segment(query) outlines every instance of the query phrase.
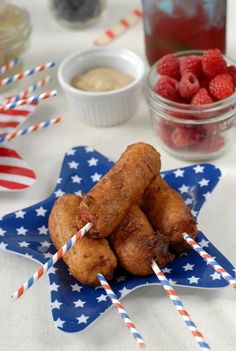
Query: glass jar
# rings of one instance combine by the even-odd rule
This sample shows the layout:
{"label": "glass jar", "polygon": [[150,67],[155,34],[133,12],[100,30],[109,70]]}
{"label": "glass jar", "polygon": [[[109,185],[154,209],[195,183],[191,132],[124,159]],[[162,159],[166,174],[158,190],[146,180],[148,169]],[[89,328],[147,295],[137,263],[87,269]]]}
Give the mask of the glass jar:
{"label": "glass jar", "polygon": [[[8,4],[4,2],[0,2],[0,66],[1,66],[18,57],[20,57],[25,52],[31,32],[30,18],[28,12],[24,9],[11,4]],[[19,72],[23,70],[23,62],[21,58],[20,63],[11,69],[6,71],[3,75],[0,75],[0,79],[3,79],[4,77],[12,75]],[[6,86],[7,87],[1,88],[1,92],[6,89],[10,88]],[[11,83],[11,89],[13,86]]]}
{"label": "glass jar", "polygon": [[146,51],[146,55],[150,65],[165,55],[172,52],[195,49],[204,50],[211,48],[218,48],[225,53],[226,39],[226,8],[227,0],[142,0],[143,8]]}
{"label": "glass jar", "polygon": [[[157,73],[156,68],[156,63],[151,68],[149,73],[146,79],[144,88],[146,100],[148,104],[154,132],[160,145],[168,152],[175,157],[186,160],[195,161],[204,161],[216,158],[224,154],[235,140],[235,122],[236,112],[235,108],[236,104],[236,92],[226,99],[208,104],[202,105],[189,105],[175,102],[168,100],[154,92],[154,86],[160,77]],[[189,55],[202,55],[203,51],[186,51],[175,54],[179,57]],[[225,57],[228,65],[236,65],[236,62],[229,58]]]}
{"label": "glass jar", "polygon": [[106,0],[50,0],[50,6],[54,16],[57,21],[61,24],[69,28],[76,29],[82,29],[88,27],[92,25],[98,21],[102,14],[106,4]]}

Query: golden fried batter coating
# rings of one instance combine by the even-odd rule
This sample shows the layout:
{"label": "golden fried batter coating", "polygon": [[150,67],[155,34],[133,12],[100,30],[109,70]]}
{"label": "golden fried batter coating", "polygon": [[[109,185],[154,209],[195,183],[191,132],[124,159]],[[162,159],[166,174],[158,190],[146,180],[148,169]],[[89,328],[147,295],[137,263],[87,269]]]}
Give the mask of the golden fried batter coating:
{"label": "golden fried batter coating", "polygon": [[143,195],[145,189],[154,177],[159,173],[160,167],[160,155],[151,145],[140,142],[129,146],[123,153],[120,158],[112,168],[89,192],[83,199],[79,207],[77,223],[80,228],[88,222],[94,223],[88,235],[97,238],[103,238],[109,236],[121,223],[130,208],[134,205],[138,203]]}
{"label": "golden fried batter coating", "polygon": [[151,263],[154,258],[159,265],[162,266],[173,260],[174,256],[168,252],[169,242],[168,238],[158,233],[158,237],[154,232],[152,227],[145,215],[138,206],[133,206],[130,210],[122,223],[111,236],[111,242],[119,262],[123,268],[124,268],[129,272],[135,275],[143,276],[152,274]]}
{"label": "golden fried batter coating", "polygon": [[[96,240],[84,236],[81,240],[74,244],[74,245],[63,257],[63,259],[68,266],[73,276],[81,282],[81,283],[95,286],[100,284],[96,277],[98,273],[102,273],[109,281],[113,276],[113,272],[117,265],[117,260],[106,239]],[[58,249],[70,239],[78,230],[76,222],[76,217],[79,205],[82,199],[81,197],[71,194],[67,194],[57,199],[53,207],[49,217],[49,231],[53,242],[56,248]]]}
{"label": "golden fried batter coating", "polygon": [[171,188],[159,174],[147,188],[145,191],[143,199],[142,207],[154,228],[168,237],[175,252],[179,253],[185,251],[189,246],[187,245],[182,237],[182,233],[186,232],[195,239],[197,232],[196,222],[189,209],[182,199],[181,195]]}

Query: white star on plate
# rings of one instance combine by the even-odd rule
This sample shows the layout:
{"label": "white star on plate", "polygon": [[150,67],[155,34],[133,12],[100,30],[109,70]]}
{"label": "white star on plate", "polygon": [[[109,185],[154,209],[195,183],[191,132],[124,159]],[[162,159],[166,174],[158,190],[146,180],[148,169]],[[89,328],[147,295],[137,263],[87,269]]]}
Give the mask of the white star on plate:
{"label": "white star on plate", "polygon": [[71,284],[72,291],[75,291],[80,292],[82,288],[82,286],[80,286],[76,283],[72,285]]}
{"label": "white star on plate", "polygon": [[191,210],[192,215],[195,217],[197,217],[198,213],[197,211],[193,210]]}
{"label": "white star on plate", "polygon": [[44,209],[42,206],[39,208],[34,210],[37,212],[37,216],[41,216],[45,217],[45,215],[47,211],[48,210]]}
{"label": "white star on plate", "polygon": [[47,235],[48,231],[48,228],[44,225],[40,226],[42,227],[37,228],[39,233],[39,235]]}
{"label": "white star on plate", "polygon": [[178,169],[175,171],[174,172],[176,178],[179,177],[183,177],[184,174],[184,170]]}
{"label": "white star on plate", "polygon": [[59,177],[57,181],[57,184],[61,184],[61,183],[63,179],[64,178]]}
{"label": "white star on plate", "polygon": [[71,149],[67,152],[67,156],[74,156],[76,151],[75,149]]}
{"label": "white star on plate", "polygon": [[62,328],[64,323],[66,322],[64,321],[59,318],[58,319],[54,321],[55,326],[58,328]]}
{"label": "white star on plate", "polygon": [[60,189],[59,189],[53,193],[56,195],[54,196],[59,197],[65,194],[65,192],[64,192]]}
{"label": "white star on plate", "polygon": [[121,276],[116,279],[117,283],[122,282],[120,281],[125,281],[127,277],[125,276]]}
{"label": "white star on plate", "polygon": [[197,165],[197,166],[193,168],[196,174],[197,173],[203,173],[204,169],[204,167],[199,165]]}
{"label": "white star on plate", "polygon": [[209,197],[210,197],[211,193],[209,192],[206,193],[202,195],[204,196],[207,201]]}
{"label": "white star on plate", "polygon": [[98,301],[99,302],[106,301],[107,295],[101,294],[100,296],[96,298]]}
{"label": "white star on plate", "polygon": [[27,241],[23,241],[19,243],[19,246],[22,247],[27,247],[31,244],[26,242]]}
{"label": "white star on plate", "polygon": [[83,308],[85,303],[87,303],[83,301],[79,299],[79,300],[73,302],[75,306],[75,308],[79,308],[79,307]]}
{"label": "white star on plate", "polygon": [[77,175],[71,177],[73,183],[77,183],[80,184],[82,179],[82,178]]}
{"label": "white star on plate", "polygon": [[99,181],[102,176],[103,175],[101,175],[96,172],[97,173],[93,173],[95,174],[91,176],[93,182]]}
{"label": "white star on plate", "polygon": [[74,161],[72,161],[68,163],[69,168],[72,169],[77,169],[79,165],[80,164]]}
{"label": "white star on plate", "polygon": [[130,291],[130,289],[128,289],[125,287],[122,289],[118,291],[121,293],[121,297],[123,297],[129,293]]}
{"label": "white star on plate", "polygon": [[82,196],[82,190],[79,190],[77,191],[73,193],[78,196]]}
{"label": "white star on plate", "polygon": [[183,267],[185,271],[188,271],[193,270],[194,265],[189,264],[188,262],[185,266],[182,266],[182,269]]}
{"label": "white star on plate", "polygon": [[171,273],[172,269],[166,267],[162,269],[162,272],[165,274]]}
{"label": "white star on plate", "polygon": [[1,228],[0,229],[0,236],[5,236],[3,235],[7,232]]}
{"label": "white star on plate", "polygon": [[200,278],[193,276],[189,278],[186,278],[189,280],[189,284],[198,284],[198,281]]}
{"label": "white star on plate", "polygon": [[189,186],[187,186],[184,184],[183,183],[182,187],[179,188],[179,191],[182,193],[180,194],[187,193],[189,190]]}
{"label": "white star on plate", "polygon": [[221,274],[217,272],[214,272],[214,273],[209,276],[211,276],[213,280],[221,280]]}
{"label": "white star on plate", "polygon": [[49,248],[51,245],[51,243],[47,241],[43,241],[42,243],[41,241],[41,247],[45,247]]}
{"label": "white star on plate", "polygon": [[93,157],[91,159],[87,161],[89,165],[89,167],[93,166],[97,166],[98,161],[99,160]]}
{"label": "white star on plate", "polygon": [[24,215],[27,213],[24,211],[20,210],[16,212],[15,213],[16,218],[24,218]]}
{"label": "white star on plate", "polygon": [[189,198],[188,198],[184,201],[186,205],[189,205],[193,203],[193,199]]}
{"label": "white star on plate", "polygon": [[176,285],[177,281],[175,281],[171,279],[169,279],[169,283],[172,285]]}
{"label": "white star on plate", "polygon": [[197,183],[202,187],[205,186],[208,186],[209,182],[210,181],[204,178],[202,180]]}
{"label": "white star on plate", "polygon": [[51,308],[54,309],[60,309],[61,304],[62,305],[61,301],[60,303],[57,299],[51,303]]}
{"label": "white star on plate", "polygon": [[0,244],[0,249],[6,250],[6,249],[8,245],[2,242]]}
{"label": "white star on plate", "polygon": [[25,235],[28,230],[26,229],[22,226],[20,228],[16,228],[18,236],[19,235]]}
{"label": "white star on plate", "polygon": [[55,274],[57,270],[58,269],[54,266],[53,266],[49,268],[48,271],[49,274]]}
{"label": "white star on plate", "polygon": [[95,151],[94,150],[94,149],[88,146],[89,147],[85,147],[85,150],[87,153]]}
{"label": "white star on plate", "polygon": [[50,285],[50,291],[58,291],[58,288],[61,287],[54,282]]}
{"label": "white star on plate", "polygon": [[89,319],[89,317],[84,315],[83,313],[81,316],[76,318],[78,320],[78,324],[82,324],[83,323],[87,324],[87,319]]}
{"label": "white star on plate", "polygon": [[199,242],[197,243],[202,247],[208,247],[209,245],[209,241],[208,241],[204,239],[203,239]]}
{"label": "white star on plate", "polygon": [[48,252],[46,253],[45,253],[42,255],[46,258],[50,258],[49,259],[54,255],[52,253]]}

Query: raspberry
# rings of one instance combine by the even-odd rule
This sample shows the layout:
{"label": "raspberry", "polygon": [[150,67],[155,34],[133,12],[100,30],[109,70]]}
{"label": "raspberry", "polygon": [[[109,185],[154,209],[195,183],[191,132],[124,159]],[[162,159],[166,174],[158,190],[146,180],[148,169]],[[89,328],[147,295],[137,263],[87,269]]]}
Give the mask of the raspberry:
{"label": "raspberry", "polygon": [[180,77],[180,71],[179,62],[178,58],[175,55],[171,54],[167,54],[169,55],[165,55],[159,62],[157,66],[157,72],[161,75],[165,75],[174,78],[178,80]]}
{"label": "raspberry", "polygon": [[198,56],[194,55],[191,55],[187,56],[180,58],[180,72],[182,77],[187,73],[191,73],[195,74],[195,76],[199,78],[202,74],[202,58]]}
{"label": "raspberry", "polygon": [[227,72],[227,65],[221,52],[219,49],[211,49],[204,52],[202,60],[202,67],[204,74],[208,77],[213,78],[216,76]]}
{"label": "raspberry", "polygon": [[173,131],[171,135],[171,139],[175,147],[180,148],[188,146],[197,144],[200,141],[204,139],[205,135],[204,131],[200,130],[196,127],[176,127],[174,131]]}
{"label": "raspberry", "polygon": [[194,74],[192,73],[186,73],[182,78],[179,83],[179,92],[182,97],[187,98],[191,98],[197,93],[200,88],[200,85],[198,80]]}
{"label": "raspberry", "polygon": [[212,152],[216,152],[218,151],[224,146],[225,142],[225,141],[221,134],[220,133],[218,134],[209,136],[204,139],[204,140],[194,147],[196,150],[207,153]]}
{"label": "raspberry", "polygon": [[212,98],[209,96],[208,91],[204,88],[200,88],[198,92],[196,93],[191,102],[191,104],[195,105],[199,105],[211,103],[213,102]]}
{"label": "raspberry", "polygon": [[179,96],[179,93],[177,88],[178,84],[178,82],[174,79],[170,77],[166,76],[162,76],[157,82],[154,87],[154,91],[163,97],[170,100],[174,101],[178,100]]}
{"label": "raspberry", "polygon": [[235,66],[232,65],[228,67],[228,73],[231,75],[233,79],[234,87],[236,87],[236,66]]}
{"label": "raspberry", "polygon": [[221,100],[226,98],[232,95],[234,91],[234,87],[233,80],[232,76],[228,74],[219,74],[221,75],[217,75],[215,78],[214,77],[210,83],[209,87],[209,91],[213,98],[214,98],[217,100]]}

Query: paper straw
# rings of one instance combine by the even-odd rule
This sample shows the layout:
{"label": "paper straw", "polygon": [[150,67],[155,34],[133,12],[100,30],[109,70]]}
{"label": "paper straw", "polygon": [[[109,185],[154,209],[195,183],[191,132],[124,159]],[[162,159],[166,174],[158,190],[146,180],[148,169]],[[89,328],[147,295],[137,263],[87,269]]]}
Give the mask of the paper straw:
{"label": "paper straw", "polygon": [[54,61],[50,61],[50,62],[43,64],[20,73],[16,74],[12,76],[7,77],[1,80],[0,81],[0,87],[2,87],[6,85],[16,81],[32,75],[38,72],[42,72],[50,68],[54,67],[56,63]]}
{"label": "paper straw", "polygon": [[55,90],[51,90],[53,91],[48,91],[43,93],[39,95],[37,95],[24,99],[23,99],[13,102],[8,103],[0,106],[0,112],[10,110],[23,105],[37,103],[42,100],[47,99],[49,98],[57,95],[57,91]]}
{"label": "paper straw", "polygon": [[46,128],[56,124],[60,123],[62,119],[62,117],[58,117],[56,118],[55,118],[41,122],[42,123],[35,124],[29,127],[25,128],[19,130],[14,133],[10,133],[1,137],[0,138],[0,143],[10,141],[15,138],[19,136],[26,135],[44,128]]}
{"label": "paper straw", "polygon": [[95,45],[104,45],[108,44],[116,38],[127,31],[130,28],[138,22],[142,17],[142,11],[139,9],[135,9],[131,14],[124,18],[120,19],[120,21],[116,24],[110,28],[105,31],[104,34],[97,38],[94,42]]}
{"label": "paper straw", "polygon": [[192,334],[202,350],[210,350],[209,346],[205,341],[203,336],[197,328],[195,324],[193,322],[190,316],[184,307],[183,303],[182,302],[178,296],[174,288],[173,288],[164,274],[160,269],[154,260],[153,259],[151,266],[157,277],[161,283],[167,294],[173,303],[186,324],[189,330]]}
{"label": "paper straw", "polygon": [[32,276],[12,295],[12,298],[17,299],[23,295],[25,291],[29,289],[33,284],[41,278],[46,271],[51,267],[59,260],[60,260],[63,255],[79,240],[91,229],[92,225],[91,223],[88,223],[81,229],[69,240],[43,265],[35,272],[33,276]]}
{"label": "paper straw", "polygon": [[208,264],[212,266],[215,271],[221,274],[221,275],[229,284],[231,286],[236,289],[236,280],[221,266],[219,264],[213,257],[209,254],[195,241],[186,233],[185,234],[184,232],[183,237],[188,244],[205,260]]}
{"label": "paper straw", "polygon": [[138,332],[134,324],[131,320],[129,316],[113,291],[103,275],[98,273],[97,277],[100,282],[106,293],[110,299],[113,305],[117,310],[125,323],[133,336],[140,347],[144,347],[144,341],[142,337]]}
{"label": "paper straw", "polygon": [[20,60],[19,58],[16,58],[12,60],[5,64],[1,67],[0,68],[0,75],[2,75],[7,71],[11,69],[18,64],[19,64]]}
{"label": "paper straw", "polygon": [[34,91],[40,88],[45,86],[47,84],[52,80],[51,76],[48,76],[43,79],[38,81],[26,89],[21,92],[18,95],[7,97],[8,104],[10,102],[15,102],[21,99],[29,97],[29,94]]}

